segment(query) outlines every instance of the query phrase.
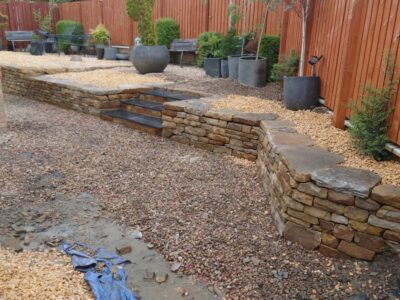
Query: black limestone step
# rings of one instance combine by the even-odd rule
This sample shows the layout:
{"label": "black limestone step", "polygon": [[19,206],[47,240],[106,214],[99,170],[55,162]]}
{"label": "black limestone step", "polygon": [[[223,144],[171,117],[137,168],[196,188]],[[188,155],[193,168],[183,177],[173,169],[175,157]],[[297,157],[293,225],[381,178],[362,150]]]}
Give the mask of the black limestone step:
{"label": "black limestone step", "polygon": [[143,100],[135,98],[131,99],[122,101],[121,102],[128,105],[138,106],[139,107],[157,111],[162,111],[163,109],[163,105],[159,103]]}
{"label": "black limestone step", "polygon": [[121,119],[140,124],[141,125],[157,129],[162,129],[162,122],[160,118],[152,117],[130,112],[121,109],[119,110],[115,110],[105,111],[101,113],[103,115],[108,117]]}

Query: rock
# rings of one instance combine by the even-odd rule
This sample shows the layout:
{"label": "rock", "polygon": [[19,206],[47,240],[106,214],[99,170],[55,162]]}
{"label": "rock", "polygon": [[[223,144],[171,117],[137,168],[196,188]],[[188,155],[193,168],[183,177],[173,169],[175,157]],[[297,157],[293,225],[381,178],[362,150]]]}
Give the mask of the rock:
{"label": "rock", "polygon": [[303,204],[296,201],[295,201],[289,197],[285,196],[283,196],[284,204],[285,202],[286,206],[292,209],[302,212],[304,211],[304,206]]}
{"label": "rock", "polygon": [[251,261],[254,266],[258,266],[260,263],[261,262],[260,259],[259,259],[255,257],[251,257]]}
{"label": "rock", "polygon": [[331,190],[329,190],[328,195],[328,199],[331,201],[341,205],[350,206],[354,205],[355,201],[355,197],[354,196],[338,192]]}
{"label": "rock", "polygon": [[278,150],[281,154],[283,159],[288,167],[291,173],[293,173],[296,180],[303,182],[309,181],[311,177],[311,173],[315,172],[317,170],[330,167],[335,165],[344,161],[342,157],[338,155],[334,154],[322,149],[314,147],[298,146],[292,146],[290,147],[281,147],[283,148]]}
{"label": "rock", "polygon": [[185,288],[181,287],[179,287],[175,288],[175,289],[178,294],[179,295],[183,297],[188,295],[188,293]]}
{"label": "rock", "polygon": [[366,222],[368,218],[369,214],[368,211],[355,207],[351,206],[347,206],[349,207],[346,207],[344,214],[347,218],[362,222]]}
{"label": "rock", "polygon": [[325,256],[335,258],[348,258],[348,256],[341,252],[336,249],[330,247],[326,245],[321,244],[319,248],[320,253],[324,255]]}
{"label": "rock", "polygon": [[177,272],[181,266],[181,263],[177,262],[173,262],[171,265],[170,270],[173,272]]}
{"label": "rock", "polygon": [[[316,225],[319,223],[318,218],[315,217],[292,209],[290,207],[287,211],[287,213],[288,215],[300,220],[301,220],[307,224],[312,224]],[[306,226],[304,227],[308,227],[310,226]]]}
{"label": "rock", "polygon": [[328,191],[326,188],[322,188],[310,182],[306,182],[308,183],[300,183],[297,189],[301,192],[315,196],[319,198],[326,198],[328,193]]}
{"label": "rock", "polygon": [[213,291],[217,297],[221,298],[221,300],[224,296],[224,294],[222,290],[223,289],[221,289],[215,285],[214,284]]}
{"label": "rock", "polygon": [[279,213],[272,204],[270,205],[271,209],[271,216],[278,233],[279,233],[280,236],[283,236],[286,225],[284,221],[281,217]]}
{"label": "rock", "polygon": [[246,257],[243,259],[243,263],[247,264],[248,263],[251,261],[249,257]]}
{"label": "rock", "polygon": [[314,108],[313,107],[312,112],[313,112],[321,114],[331,114],[331,112],[327,107],[323,106],[318,106]]}
{"label": "rock", "polygon": [[335,237],[336,237],[341,240],[344,240],[350,242],[353,240],[354,235],[354,231],[349,227],[342,225],[336,225],[333,232]]}
{"label": "rock", "polygon": [[23,243],[25,246],[29,246],[31,243],[33,239],[33,236],[30,234],[26,234],[28,235],[25,235],[23,242]]}
{"label": "rock", "polygon": [[329,231],[333,231],[334,227],[334,224],[332,222],[328,222],[324,220],[320,220],[319,223],[320,227],[324,229],[325,230]]}
{"label": "rock", "polygon": [[145,270],[143,278],[145,281],[149,281],[154,279],[155,277],[155,273],[153,272],[151,272],[147,270]]}
{"label": "rock", "polygon": [[333,213],[331,217],[331,220],[336,223],[346,225],[349,223],[349,220],[345,217],[344,216]]}
{"label": "rock", "polygon": [[300,243],[305,248],[309,250],[312,250],[318,247],[321,243],[321,233],[307,229],[301,226],[295,224],[291,222],[287,222],[286,226],[285,227],[284,236],[289,240]]}
{"label": "rock", "polygon": [[378,236],[384,231],[384,229],[370,225],[366,223],[362,223],[354,220],[350,220],[349,223],[349,224],[352,228],[353,229],[357,231],[367,233]]}
{"label": "rock", "polygon": [[356,197],[355,202],[355,206],[369,211],[377,211],[380,207],[381,205],[377,202],[369,198],[367,199],[363,199]]}
{"label": "rock", "polygon": [[345,206],[332,202],[328,200],[322,199],[316,197],[314,200],[314,206],[337,214],[343,214],[345,209]]}
{"label": "rock", "polygon": [[117,254],[122,255],[124,255],[132,252],[132,247],[130,246],[122,246],[120,247],[116,247],[116,250]]}
{"label": "rock", "polygon": [[380,183],[381,177],[370,171],[359,169],[344,167],[335,166],[337,167],[328,168],[316,171],[312,173],[311,177],[319,186],[324,187],[340,192],[342,192],[362,198],[368,198],[371,191],[376,185]]}
{"label": "rock", "polygon": [[150,249],[154,249],[155,246],[151,243],[149,243],[145,245],[148,247],[146,248]]}
{"label": "rock", "polygon": [[396,209],[392,207],[388,206],[384,205],[386,206],[383,206],[377,211],[376,216],[383,219],[395,222],[400,223],[400,210]]}
{"label": "rock", "polygon": [[311,207],[307,206],[304,210],[304,213],[315,217],[321,219],[328,221],[332,220],[331,219],[331,213],[321,209],[315,207]]}
{"label": "rock", "polygon": [[380,203],[392,206],[398,208],[400,208],[400,186],[388,185],[389,184],[384,184],[376,187],[372,190],[371,198],[376,201]]}
{"label": "rock", "polygon": [[272,121],[277,119],[279,115],[272,113],[238,113],[240,114],[235,114],[232,119],[233,122],[239,123],[252,126],[259,126],[261,121],[263,120],[267,120]]}
{"label": "rock", "polygon": [[369,261],[372,261],[376,253],[372,251],[359,246],[353,243],[350,243],[345,241],[341,241],[338,247],[338,250],[352,257]]}
{"label": "rock", "polygon": [[400,242],[400,232],[396,232],[388,230],[387,229],[384,233],[383,238],[389,240],[397,242]]}
{"label": "rock", "polygon": [[293,199],[304,204],[309,205],[307,206],[312,206],[313,200],[313,196],[300,192],[296,190],[294,190],[292,196]]}
{"label": "rock", "polygon": [[337,238],[334,236],[330,234],[323,232],[322,235],[322,244],[326,245],[332,248],[336,248],[339,242]]}
{"label": "rock", "polygon": [[389,248],[391,252],[395,254],[400,255],[400,243],[398,243],[391,241],[385,241],[385,243]]}
{"label": "rock", "polygon": [[12,224],[11,227],[15,232],[18,235],[26,233],[26,231],[24,227],[21,227],[16,224]]}
{"label": "rock", "polygon": [[374,215],[370,215],[368,221],[369,224],[374,226],[392,230],[398,232],[400,232],[400,223],[398,223],[382,219],[379,218]]}
{"label": "rock", "polygon": [[138,239],[142,239],[143,235],[142,232],[141,232],[138,230],[134,230],[134,231],[130,233],[130,236],[133,238]]}
{"label": "rock", "polygon": [[161,284],[167,281],[168,279],[168,274],[162,274],[160,275],[156,275],[155,277],[155,281],[160,284]]}
{"label": "rock", "polygon": [[366,248],[375,252],[383,252],[385,249],[385,245],[384,240],[380,237],[367,234],[363,233],[356,233],[354,238],[354,242],[358,245],[362,247]]}

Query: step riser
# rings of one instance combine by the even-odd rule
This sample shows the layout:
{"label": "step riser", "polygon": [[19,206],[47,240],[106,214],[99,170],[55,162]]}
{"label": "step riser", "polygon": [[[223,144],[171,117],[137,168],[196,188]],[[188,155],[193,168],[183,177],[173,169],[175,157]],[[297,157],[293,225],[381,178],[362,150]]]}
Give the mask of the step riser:
{"label": "step riser", "polygon": [[152,117],[157,117],[161,118],[161,112],[159,111],[149,109],[133,105],[125,104],[121,104],[121,108],[128,111]]}
{"label": "step riser", "polygon": [[141,131],[152,135],[161,136],[162,132],[162,129],[158,129],[142,125],[135,122],[117,118],[114,118],[110,116],[100,115],[101,119],[125,126],[126,127]]}
{"label": "step riser", "polygon": [[143,94],[139,94],[139,99],[142,100],[158,103],[162,104],[166,102],[166,98],[158,96],[148,95]]}

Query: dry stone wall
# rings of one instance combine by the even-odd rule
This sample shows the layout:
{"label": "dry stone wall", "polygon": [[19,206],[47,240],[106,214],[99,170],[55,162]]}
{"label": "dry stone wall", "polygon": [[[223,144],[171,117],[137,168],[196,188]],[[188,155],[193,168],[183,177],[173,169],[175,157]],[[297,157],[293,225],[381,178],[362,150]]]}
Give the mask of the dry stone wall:
{"label": "dry stone wall", "polygon": [[183,101],[164,104],[163,121],[163,135],[176,141],[211,151],[256,160],[260,178],[271,208],[271,214],[277,229],[280,234],[290,240],[300,243],[309,250],[318,249],[322,254],[332,257],[352,257],[365,260],[373,260],[376,254],[390,250],[400,254],[400,187],[382,184],[379,176],[369,171],[339,166],[343,161],[342,157],[314,146],[314,142],[307,136],[298,133],[291,122],[277,119],[276,114],[255,114],[239,113],[235,111],[213,109],[211,103],[218,98]]}

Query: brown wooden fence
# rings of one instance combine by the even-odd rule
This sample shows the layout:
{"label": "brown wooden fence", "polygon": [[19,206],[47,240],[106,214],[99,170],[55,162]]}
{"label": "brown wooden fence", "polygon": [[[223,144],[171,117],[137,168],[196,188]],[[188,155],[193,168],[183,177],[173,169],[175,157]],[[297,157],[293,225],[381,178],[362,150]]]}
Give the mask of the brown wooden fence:
{"label": "brown wooden fence", "polygon": [[[345,118],[350,115],[349,102],[358,101],[366,84],[381,88],[384,84],[384,70],[386,63],[386,55],[390,52],[393,56],[396,67],[396,74],[400,77],[400,51],[399,47],[400,27],[400,0],[312,0],[312,12],[309,20],[307,57],[314,55],[323,55],[323,59],[318,63],[317,73],[321,78],[321,94],[325,100],[325,105],[335,111],[334,122],[337,127],[343,127]],[[300,19],[292,12],[285,12],[282,19],[281,54],[287,53],[292,49],[300,52],[301,34]],[[398,90],[393,105],[394,110],[389,131],[390,140],[400,145],[400,94]],[[311,76],[311,69],[308,65],[306,73]]]}

